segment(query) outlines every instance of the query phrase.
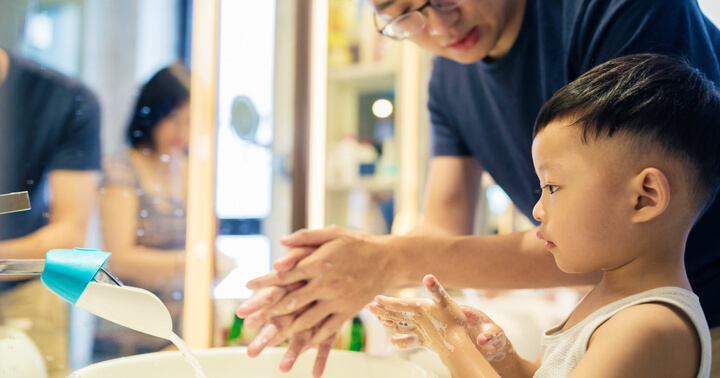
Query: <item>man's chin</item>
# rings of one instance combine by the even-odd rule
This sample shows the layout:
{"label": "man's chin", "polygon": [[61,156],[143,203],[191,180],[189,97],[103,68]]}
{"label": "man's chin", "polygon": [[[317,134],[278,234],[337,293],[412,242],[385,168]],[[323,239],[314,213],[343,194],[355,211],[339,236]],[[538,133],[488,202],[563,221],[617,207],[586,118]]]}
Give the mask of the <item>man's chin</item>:
{"label": "man's chin", "polygon": [[445,57],[454,61],[458,63],[467,65],[476,63],[489,57],[487,51],[480,49],[477,45],[474,49],[461,53],[457,53],[449,52],[448,54],[444,54]]}

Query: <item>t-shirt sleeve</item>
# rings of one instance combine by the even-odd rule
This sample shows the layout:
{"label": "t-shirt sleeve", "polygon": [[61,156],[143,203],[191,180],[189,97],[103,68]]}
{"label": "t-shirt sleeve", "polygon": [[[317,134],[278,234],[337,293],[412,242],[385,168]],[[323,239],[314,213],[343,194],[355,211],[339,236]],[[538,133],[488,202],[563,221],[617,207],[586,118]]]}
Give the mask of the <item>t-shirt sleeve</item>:
{"label": "t-shirt sleeve", "polygon": [[110,156],[103,159],[102,163],[103,173],[101,184],[102,187],[117,186],[137,188],[139,184],[136,172],[128,159],[123,156]]}
{"label": "t-shirt sleeve", "polygon": [[717,82],[720,77],[718,70],[717,41],[712,40],[718,36],[710,34],[707,26],[709,22],[702,13],[696,0],[614,0],[610,1],[586,1],[585,8],[581,8],[573,44],[575,53],[574,65],[570,71],[573,79],[595,66],[617,57],[637,53],[656,53],[676,56],[684,58],[702,71],[711,79]]}
{"label": "t-shirt sleeve", "polygon": [[99,102],[93,93],[82,85],[76,84],[75,89],[69,92],[72,97],[71,104],[63,116],[64,121],[58,144],[52,156],[49,166],[49,170],[101,170],[100,119],[101,115]]}
{"label": "t-shirt sleeve", "polygon": [[438,57],[434,62],[432,73],[429,86],[428,108],[430,115],[432,134],[432,156],[470,156],[471,154],[451,117],[447,114],[448,108],[446,103],[446,99],[451,97],[446,92],[445,87],[447,82],[443,77],[443,73],[442,60]]}

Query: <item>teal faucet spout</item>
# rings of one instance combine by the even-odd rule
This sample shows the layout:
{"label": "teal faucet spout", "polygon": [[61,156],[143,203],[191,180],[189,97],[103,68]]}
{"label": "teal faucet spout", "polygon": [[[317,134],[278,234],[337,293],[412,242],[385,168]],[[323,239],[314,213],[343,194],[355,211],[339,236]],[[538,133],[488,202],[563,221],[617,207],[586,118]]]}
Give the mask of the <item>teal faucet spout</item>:
{"label": "teal faucet spout", "polygon": [[45,265],[41,275],[41,280],[46,287],[57,295],[74,305],[76,304],[81,295],[88,285],[101,270],[103,266],[109,257],[110,253],[92,249],[87,249],[76,248],[72,249],[56,249],[47,251]]}

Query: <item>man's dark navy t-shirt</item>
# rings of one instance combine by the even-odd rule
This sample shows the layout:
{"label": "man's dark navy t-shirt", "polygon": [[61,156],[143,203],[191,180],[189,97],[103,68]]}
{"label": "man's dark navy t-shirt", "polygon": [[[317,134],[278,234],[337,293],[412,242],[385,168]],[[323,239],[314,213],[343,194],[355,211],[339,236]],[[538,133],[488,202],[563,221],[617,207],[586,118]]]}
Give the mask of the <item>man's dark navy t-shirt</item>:
{"label": "man's dark navy t-shirt", "polygon": [[57,170],[100,170],[100,108],[96,97],[80,83],[30,61],[10,54],[10,63],[8,75],[4,83],[0,84],[0,194],[21,191],[29,191],[32,210],[0,215],[0,240],[18,238],[29,234],[47,224],[49,207],[47,184],[47,173]]}
{"label": "man's dark navy t-shirt", "polygon": [[[651,52],[685,57],[716,83],[720,84],[720,32],[701,12],[695,0],[528,0],[523,23],[518,39],[508,54],[499,60],[465,65],[443,58],[435,59],[429,92],[429,107],[433,129],[433,152],[435,156],[474,156],[504,190],[523,213],[532,219],[532,209],[539,197],[536,190],[540,187],[531,158],[532,133],[535,119],[541,107],[560,88],[595,66],[616,57],[630,54]],[[691,232],[686,249],[686,268],[694,291],[699,296],[710,327],[720,326],[720,199],[713,205]]]}

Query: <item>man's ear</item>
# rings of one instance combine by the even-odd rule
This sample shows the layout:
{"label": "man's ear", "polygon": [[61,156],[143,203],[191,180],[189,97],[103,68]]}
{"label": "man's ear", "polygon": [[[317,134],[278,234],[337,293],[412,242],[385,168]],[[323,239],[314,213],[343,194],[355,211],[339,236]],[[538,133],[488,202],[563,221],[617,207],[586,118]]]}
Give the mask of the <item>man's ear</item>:
{"label": "man's ear", "polygon": [[635,223],[647,222],[655,218],[664,212],[669,205],[670,199],[670,187],[667,178],[663,172],[655,168],[647,168],[636,175],[633,181],[633,188],[636,196],[634,210],[632,220]]}

